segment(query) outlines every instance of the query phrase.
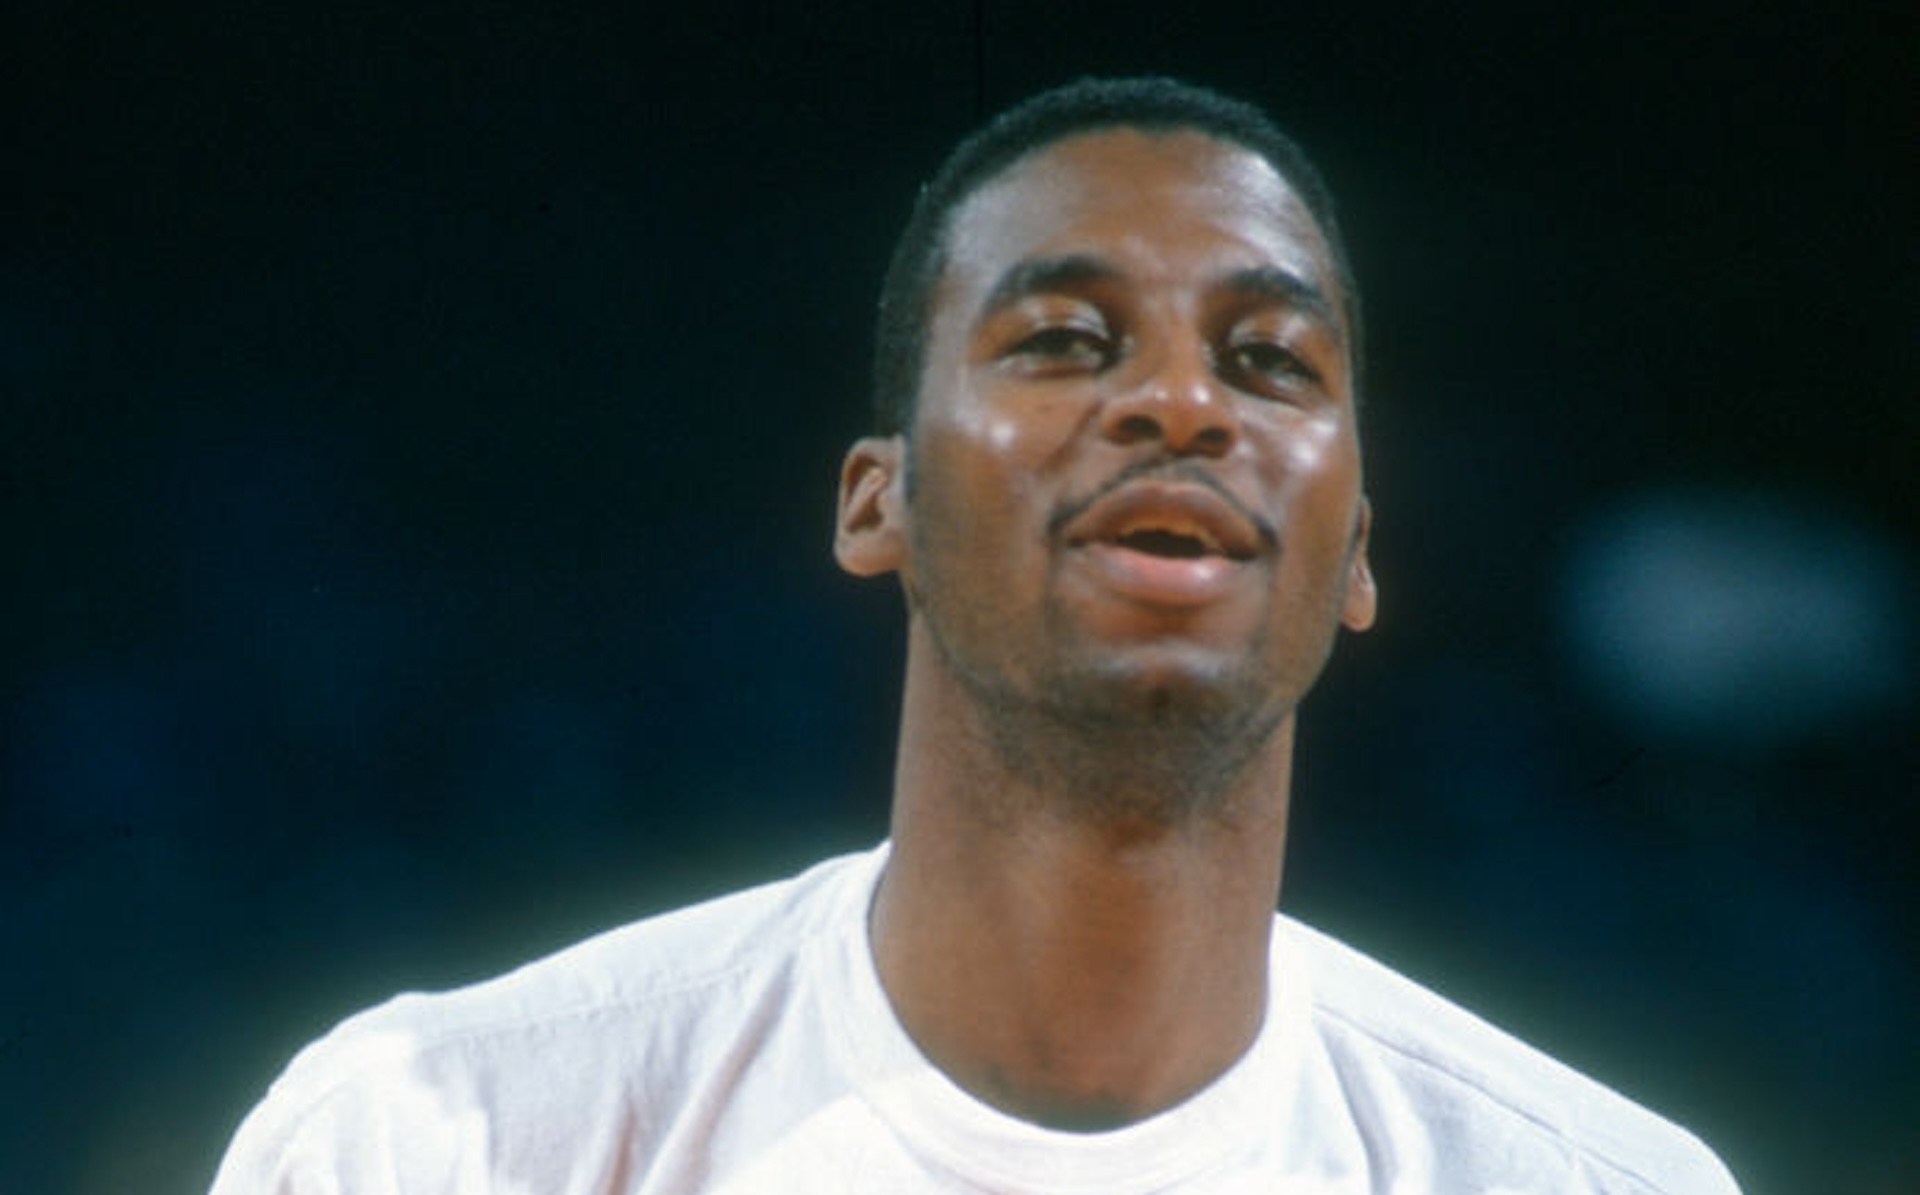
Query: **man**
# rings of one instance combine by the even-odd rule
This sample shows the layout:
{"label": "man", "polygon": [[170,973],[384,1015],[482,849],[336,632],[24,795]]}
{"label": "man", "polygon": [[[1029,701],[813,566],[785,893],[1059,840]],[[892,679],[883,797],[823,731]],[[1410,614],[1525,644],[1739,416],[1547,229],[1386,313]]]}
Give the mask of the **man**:
{"label": "man", "polygon": [[961,147],[923,196],[888,274],[876,375],[882,434],[855,444],[843,465],[835,554],[853,574],[897,574],[907,599],[909,643],[890,844],[777,884],[620,929],[498,980],[442,996],[408,996],[350,1021],[299,1057],[235,1139],[216,1193],[1084,1192],[1725,1193],[1735,1188],[1715,1157],[1687,1134],[1316,932],[1276,915],[1296,710],[1344,628],[1364,630],[1376,613],[1355,409],[1357,304],[1327,194],[1301,155],[1254,110],[1165,80],[1077,84],[1015,108]]}

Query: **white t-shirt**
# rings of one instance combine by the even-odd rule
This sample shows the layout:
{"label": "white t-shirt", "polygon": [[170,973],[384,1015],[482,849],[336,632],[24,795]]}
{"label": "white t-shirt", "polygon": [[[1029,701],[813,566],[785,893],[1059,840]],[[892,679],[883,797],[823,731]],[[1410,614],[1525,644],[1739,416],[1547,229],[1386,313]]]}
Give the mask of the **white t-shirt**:
{"label": "white t-shirt", "polygon": [[349,1020],[299,1055],[239,1130],[213,1186],[214,1195],[907,1195],[918,1192],[1095,1195],[1189,1192],[1285,1195],[1738,1195],[1720,1162],[1688,1133],[1529,1048],[1382,966],[1283,916],[1274,921],[1269,1008],[1261,1034],[1245,1056],[1210,1086],[1167,1112],[1111,1132],[1050,1131],[1005,1115],[971,1097],[925,1061],[894,1016],[872,963],[865,916],[887,849],[827,861],[796,878],[632,924],[486,983],[439,995],[406,995]]}

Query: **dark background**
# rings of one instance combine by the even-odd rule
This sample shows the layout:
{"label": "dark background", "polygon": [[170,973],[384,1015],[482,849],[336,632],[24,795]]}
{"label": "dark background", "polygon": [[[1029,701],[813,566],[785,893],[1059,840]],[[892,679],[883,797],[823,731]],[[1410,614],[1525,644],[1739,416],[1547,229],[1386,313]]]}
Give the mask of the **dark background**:
{"label": "dark background", "polygon": [[393,990],[467,982],[639,914],[785,871],[883,832],[899,652],[898,599],[832,570],[828,528],[839,449],[862,428],[868,315],[887,248],[919,180],[983,112],[1078,73],[1158,70],[1217,85],[1266,105],[1312,149],[1342,196],[1370,316],[1369,450],[1383,625],[1349,644],[1307,714],[1286,904],[1689,1125],[1718,1146],[1752,1194],[1913,1191],[1914,834],[1915,359],[1912,21],[1905,5],[1643,5],[1551,19],[1443,6],[960,2],[649,6],[102,4],[13,4],[0,30],[5,178],[0,187],[0,560],[0,1191],[101,1193],[202,1190],[233,1126],[298,1044]]}

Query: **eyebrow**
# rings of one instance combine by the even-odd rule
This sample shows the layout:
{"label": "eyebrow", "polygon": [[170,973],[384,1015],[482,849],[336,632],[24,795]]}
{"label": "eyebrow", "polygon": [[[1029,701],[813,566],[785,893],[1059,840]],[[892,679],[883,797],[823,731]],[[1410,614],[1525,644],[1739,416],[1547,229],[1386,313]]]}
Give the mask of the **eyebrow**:
{"label": "eyebrow", "polygon": [[1233,272],[1226,280],[1226,288],[1246,298],[1298,309],[1316,318],[1344,342],[1345,333],[1340,318],[1324,289],[1298,273],[1277,265],[1265,265]]}
{"label": "eyebrow", "polygon": [[1024,260],[1010,267],[995,283],[981,304],[979,318],[983,320],[1036,294],[1081,289],[1097,283],[1112,281],[1120,277],[1120,270],[1109,262],[1090,254],[1070,254]]}
{"label": "eyebrow", "polygon": [[[980,306],[979,319],[985,319],[1036,294],[1075,290],[1121,278],[1121,269],[1101,258],[1086,253],[1023,260],[1009,268],[994,284]],[[1243,299],[1301,310],[1319,320],[1344,340],[1341,321],[1324,289],[1292,270],[1271,264],[1234,271],[1225,277],[1222,287]]]}

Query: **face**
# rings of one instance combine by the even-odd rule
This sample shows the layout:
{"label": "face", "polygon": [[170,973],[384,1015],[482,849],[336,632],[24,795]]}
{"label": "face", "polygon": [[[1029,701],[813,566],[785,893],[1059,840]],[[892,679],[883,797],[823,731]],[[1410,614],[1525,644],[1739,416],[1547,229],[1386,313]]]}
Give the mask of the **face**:
{"label": "face", "polygon": [[1083,706],[1097,717],[1194,709],[1286,716],[1319,674],[1340,624],[1363,629],[1374,614],[1351,374],[1337,278],[1325,241],[1301,201],[1262,158],[1194,132],[1155,134],[1119,129],[1076,136],[1025,158],[957,209],[929,330],[927,364],[910,441],[864,441],[850,453],[843,478],[839,557],[854,572],[899,571],[911,603],[914,651],[927,650],[970,691],[996,702]]}

